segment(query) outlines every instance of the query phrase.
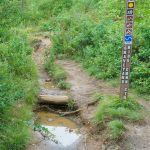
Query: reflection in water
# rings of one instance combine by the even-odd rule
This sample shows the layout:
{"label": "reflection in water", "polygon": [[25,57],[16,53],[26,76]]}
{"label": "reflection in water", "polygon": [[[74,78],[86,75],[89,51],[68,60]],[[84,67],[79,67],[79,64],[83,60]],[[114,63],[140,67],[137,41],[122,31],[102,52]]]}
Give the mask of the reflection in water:
{"label": "reflection in water", "polygon": [[77,125],[75,123],[68,119],[60,116],[56,114],[45,112],[40,112],[37,114],[38,118],[37,121],[44,127],[48,129],[51,133],[55,135],[55,137],[58,142],[58,144],[53,143],[49,141],[45,142],[45,144],[49,145],[56,148],[67,150],[68,148],[73,149],[77,149],[74,147],[78,145],[74,143],[78,143],[81,136],[78,132]]}
{"label": "reflection in water", "polygon": [[57,139],[58,143],[64,146],[65,147],[69,146],[78,140],[80,136],[81,135],[77,134],[75,130],[70,131],[70,130],[65,127],[57,127],[47,126],[43,126],[46,128],[53,134],[54,134],[56,139]]}

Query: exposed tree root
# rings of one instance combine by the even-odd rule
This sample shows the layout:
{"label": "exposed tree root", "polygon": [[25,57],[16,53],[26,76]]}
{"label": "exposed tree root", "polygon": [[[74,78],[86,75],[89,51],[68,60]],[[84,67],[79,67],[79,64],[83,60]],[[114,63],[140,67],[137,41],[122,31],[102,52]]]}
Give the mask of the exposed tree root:
{"label": "exposed tree root", "polygon": [[66,116],[76,114],[80,112],[81,111],[83,110],[81,109],[79,109],[74,111],[68,112],[60,112],[58,113],[62,116]]}

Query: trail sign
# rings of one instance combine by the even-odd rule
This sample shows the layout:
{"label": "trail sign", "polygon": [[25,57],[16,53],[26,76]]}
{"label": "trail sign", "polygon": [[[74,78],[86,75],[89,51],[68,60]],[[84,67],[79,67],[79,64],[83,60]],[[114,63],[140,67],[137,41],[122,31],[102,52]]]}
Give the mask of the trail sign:
{"label": "trail sign", "polygon": [[121,99],[127,99],[128,95],[129,82],[130,72],[131,59],[132,45],[133,37],[132,33],[133,35],[134,18],[135,1],[136,0],[126,0],[126,12],[125,23],[124,40],[122,52],[122,61],[121,78],[120,95]]}
{"label": "trail sign", "polygon": [[132,44],[132,36],[127,34],[131,34],[126,31],[127,36],[126,34],[125,37],[125,44]]}

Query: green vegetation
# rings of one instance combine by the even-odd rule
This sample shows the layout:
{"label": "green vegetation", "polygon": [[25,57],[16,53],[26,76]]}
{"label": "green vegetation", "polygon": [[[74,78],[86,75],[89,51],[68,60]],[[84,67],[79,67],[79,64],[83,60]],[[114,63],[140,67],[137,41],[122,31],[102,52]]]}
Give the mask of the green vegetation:
{"label": "green vegetation", "polygon": [[77,105],[75,101],[71,99],[70,99],[67,105],[69,110],[71,111],[76,109],[77,107]]}
{"label": "green vegetation", "polygon": [[2,0],[0,3],[0,36],[0,150],[20,150],[24,148],[30,136],[29,128],[26,122],[31,119],[32,115],[32,106],[35,101],[35,97],[38,89],[37,83],[37,75],[36,70],[34,64],[32,60],[32,49],[30,46],[27,35],[27,31],[23,23],[25,21],[23,18],[24,13],[20,7],[21,6],[19,1],[15,1]]}
{"label": "green vegetation", "polygon": [[65,81],[67,77],[66,74],[66,73],[63,68],[59,65],[55,63],[53,57],[49,58],[48,56],[47,60],[48,59],[46,63],[45,64],[45,69],[48,71],[49,75],[57,85],[59,88],[64,89],[70,89],[70,87],[71,85]]}
{"label": "green vegetation", "polygon": [[135,101],[131,99],[125,100],[127,101],[123,101],[116,97],[104,97],[104,99],[100,101],[97,111],[96,118],[97,122],[99,122],[101,126],[102,125],[108,126],[108,127],[110,131],[111,137],[112,139],[116,139],[123,135],[123,134],[125,130],[123,122],[127,121],[130,122],[135,122],[142,121],[144,118],[144,114],[143,107]]}
{"label": "green vegetation", "polygon": [[102,98],[104,98],[102,94],[98,92],[97,91],[94,95],[93,93],[93,99],[97,100],[95,101],[100,101],[104,99]]}
{"label": "green vegetation", "polygon": [[104,100],[101,101],[98,107],[98,110],[96,118],[97,118],[98,122],[104,123],[108,121],[109,120],[117,119],[121,119],[129,121],[138,121],[143,119],[142,106],[135,101],[131,99],[129,99],[125,101],[123,101],[116,97],[105,97]]}
{"label": "green vegetation", "polygon": [[[72,0],[68,1],[64,0],[58,1],[59,5],[63,6],[65,7],[57,7],[55,0],[50,0],[45,10],[51,16],[49,20],[41,25],[41,29],[52,32],[53,48],[54,54],[76,59],[82,63],[89,73],[99,79],[108,79],[119,78],[120,74],[121,64],[121,56],[122,44],[124,25],[125,4],[124,1],[114,0],[109,2],[109,3],[104,0]],[[150,16],[146,14],[150,13],[150,0],[145,0],[143,1],[137,1],[136,7],[135,30],[134,35],[133,54],[132,58],[131,79],[131,87],[136,89],[139,93],[144,94],[150,94],[150,63],[149,65],[150,57],[150,38],[149,36],[150,30],[149,26],[150,22]]]}
{"label": "green vegetation", "polygon": [[111,137],[111,139],[117,139],[121,138],[125,131],[125,128],[123,122],[118,120],[116,120],[109,122],[109,125],[108,126],[110,131]]}
{"label": "green vegetation", "polygon": [[[88,71],[90,75],[94,75],[97,79],[110,79],[118,78],[120,73],[122,41],[124,25],[124,1],[114,0],[110,0],[109,3],[104,0],[20,0],[0,0],[0,150],[20,150],[24,148],[30,136],[28,127],[26,122],[32,117],[32,107],[35,101],[35,97],[38,89],[36,69],[32,60],[32,49],[30,46],[29,37],[31,37],[28,32],[39,31],[50,31],[52,34],[53,47],[47,60],[45,67],[49,72],[50,75],[60,88],[67,89],[71,86],[65,82],[66,76],[64,70],[59,66],[54,63],[55,57],[68,57],[80,61]],[[150,13],[150,0],[145,0],[141,1],[137,1],[136,10],[135,29],[132,61],[131,78],[131,87],[135,88],[139,93],[146,94],[150,94],[150,41],[150,15],[146,15]],[[131,100],[125,101],[122,104],[119,99],[102,100],[99,96],[96,98],[100,99],[100,104],[98,108],[97,119],[100,123],[108,123],[108,126],[111,131],[112,137],[116,137],[123,134],[124,128],[121,122],[113,121],[115,119],[133,121],[137,121],[143,118],[141,106]]]}
{"label": "green vegetation", "polygon": [[50,132],[49,131],[46,127],[42,126],[39,124],[35,124],[37,123],[33,124],[34,125],[30,124],[30,125],[34,131],[38,131],[39,132],[43,135],[48,139],[56,143],[57,145],[58,143],[57,139],[56,141],[56,136]]}

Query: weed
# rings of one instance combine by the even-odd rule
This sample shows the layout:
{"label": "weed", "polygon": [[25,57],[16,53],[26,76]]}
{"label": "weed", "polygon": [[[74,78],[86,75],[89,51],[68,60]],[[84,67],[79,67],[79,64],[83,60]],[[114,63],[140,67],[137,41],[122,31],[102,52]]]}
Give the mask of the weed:
{"label": "weed", "polygon": [[39,124],[35,124],[31,126],[35,132],[36,131],[37,131],[43,134],[45,137],[54,142],[57,144],[58,144],[58,142],[55,135],[50,132],[49,132],[48,128],[45,127]]}
{"label": "weed", "polygon": [[125,101],[121,100],[117,97],[105,97],[104,100],[100,101],[99,104],[97,111],[96,118],[97,122],[101,123],[99,124],[101,125],[105,125],[109,130],[110,138],[113,139],[117,139],[121,137],[124,133],[125,132],[125,128],[123,122],[128,121],[132,122],[136,122],[140,121],[144,119],[144,113],[143,106],[142,106],[135,101],[136,100],[129,99]]}
{"label": "weed", "polygon": [[51,57],[46,58],[46,60],[47,60],[45,64],[45,68],[48,72],[53,81],[54,81],[59,88],[64,89],[70,89],[71,85],[65,81],[67,77],[66,74],[66,73],[62,67],[54,62],[54,59],[51,54]]}
{"label": "weed", "polygon": [[110,138],[114,140],[119,139],[122,137],[125,132],[125,130],[126,130],[124,125],[122,121],[118,120],[112,120],[114,121],[110,121],[108,125],[109,130],[110,134]]}
{"label": "weed", "polygon": [[[23,24],[26,22],[25,15],[23,10],[21,10],[21,1],[15,1],[17,0],[11,1],[8,0],[4,1],[0,1],[1,5],[0,4],[1,14],[1,20],[0,27],[1,25],[0,34],[0,93],[0,150],[20,150],[25,148],[25,146],[29,140],[30,136],[29,127],[24,123],[32,117],[32,106],[36,100],[36,96],[38,89],[37,74],[35,66],[32,59],[32,49],[29,43],[27,33],[23,29],[25,28]],[[27,5],[26,3],[23,4]]]}

